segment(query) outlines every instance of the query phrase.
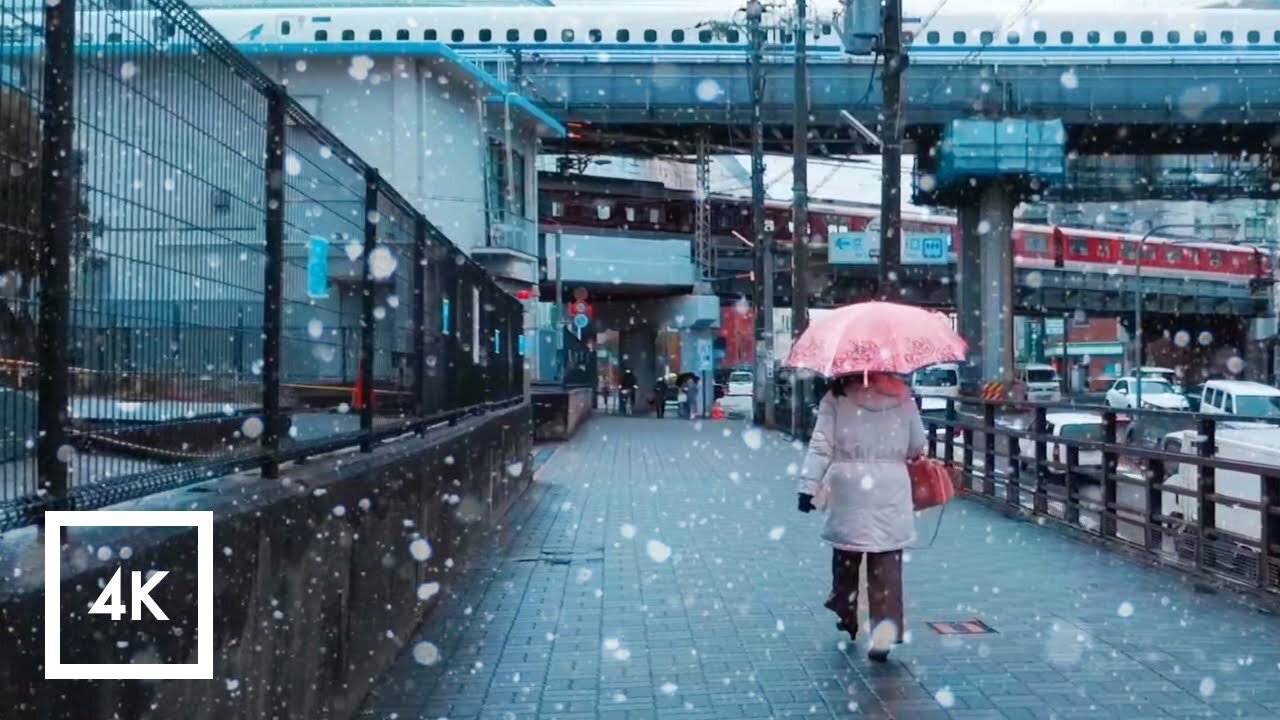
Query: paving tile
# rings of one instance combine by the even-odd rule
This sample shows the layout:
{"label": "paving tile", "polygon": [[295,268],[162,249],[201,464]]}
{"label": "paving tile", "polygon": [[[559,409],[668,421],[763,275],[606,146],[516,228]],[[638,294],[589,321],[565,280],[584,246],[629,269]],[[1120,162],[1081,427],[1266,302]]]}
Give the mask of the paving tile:
{"label": "paving tile", "polygon": [[[438,607],[365,703],[360,718],[564,718],[702,720],[760,718],[846,718],[997,720],[1100,718],[1279,717],[1280,618],[1252,612],[1223,595],[1200,594],[1168,574],[1147,570],[1034,523],[1015,521],[962,499],[946,508],[937,540],[906,553],[908,639],[884,666],[868,664],[862,647],[850,647],[821,603],[829,580],[829,550],[816,539],[823,518],[794,512],[794,480],[787,470],[800,456],[781,435],[748,433],[739,424],[600,417],[547,458],[539,482],[517,502],[507,525],[520,531],[495,534],[451,574]],[[982,618],[995,634],[939,637],[925,622]],[[442,660],[429,667],[414,662],[411,649],[419,639],[436,643]],[[919,519],[922,538],[933,534],[936,511]]]}

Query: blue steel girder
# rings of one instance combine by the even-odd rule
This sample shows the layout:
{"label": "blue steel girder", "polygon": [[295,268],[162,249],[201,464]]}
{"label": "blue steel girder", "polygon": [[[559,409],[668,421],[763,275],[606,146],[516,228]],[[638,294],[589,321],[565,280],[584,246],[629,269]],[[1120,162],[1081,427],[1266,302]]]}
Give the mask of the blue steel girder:
{"label": "blue steel girder", "polygon": [[[907,135],[931,143],[944,123],[958,117],[989,116],[1061,118],[1069,129],[1068,147],[1078,152],[1122,150],[1116,144],[1128,144],[1144,152],[1192,152],[1197,145],[1215,151],[1267,150],[1280,109],[1280,68],[1273,65],[1078,65],[1066,81],[1063,66],[975,64],[960,66],[912,65],[906,73]],[[525,81],[536,100],[560,120],[586,122],[598,130],[632,135],[669,129],[677,133],[688,125],[716,127],[744,136],[750,119],[750,96],[746,62],[661,63],[616,61],[586,64],[548,61],[526,65]],[[838,113],[846,109],[870,126],[875,126],[880,94],[879,80],[867,64],[822,62],[810,65],[813,124],[817,132],[844,127]],[[792,110],[791,65],[785,61],[765,64],[764,123],[789,130]]]}

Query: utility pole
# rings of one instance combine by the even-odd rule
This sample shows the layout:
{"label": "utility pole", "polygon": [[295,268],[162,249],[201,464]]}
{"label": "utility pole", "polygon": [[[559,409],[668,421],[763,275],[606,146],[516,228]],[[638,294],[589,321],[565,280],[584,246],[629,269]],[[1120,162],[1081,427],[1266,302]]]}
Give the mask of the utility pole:
{"label": "utility pole", "polygon": [[[796,0],[795,55],[794,61],[795,85],[794,91],[795,97],[793,127],[792,289],[791,296],[792,330],[793,345],[808,326],[808,262],[809,244],[807,178],[809,99],[808,94],[806,0]],[[806,406],[804,389],[806,385],[797,375],[793,375],[792,385],[791,424],[792,437],[799,437],[805,427],[803,415]]]}
{"label": "utility pole", "polygon": [[902,90],[906,59],[902,49],[902,0],[884,0],[881,50],[884,66],[882,85],[883,96],[881,116],[882,160],[882,185],[880,239],[880,268],[879,297],[886,300],[898,300],[901,263],[901,163],[903,136],[903,111]]}
{"label": "utility pole", "polygon": [[749,0],[745,9],[750,50],[749,63],[752,104],[752,153],[751,166],[753,247],[753,304],[756,341],[755,355],[756,363],[753,399],[755,424],[770,427],[774,426],[772,349],[773,293],[772,242],[765,237],[764,222],[764,162],[762,109],[764,86],[762,62],[763,36],[761,25],[764,7],[760,0]]}

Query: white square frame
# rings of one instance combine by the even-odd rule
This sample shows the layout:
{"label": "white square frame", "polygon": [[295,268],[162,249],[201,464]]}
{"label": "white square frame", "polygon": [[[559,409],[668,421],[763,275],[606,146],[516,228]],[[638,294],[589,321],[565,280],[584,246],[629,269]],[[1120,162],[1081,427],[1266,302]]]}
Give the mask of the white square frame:
{"label": "white square frame", "polygon": [[[213,677],[213,511],[48,511],[44,514],[45,524],[45,679],[97,680],[102,679],[170,679],[207,680]],[[140,663],[65,664],[61,662],[61,530],[67,527],[195,527],[197,534],[197,660],[196,664]]]}

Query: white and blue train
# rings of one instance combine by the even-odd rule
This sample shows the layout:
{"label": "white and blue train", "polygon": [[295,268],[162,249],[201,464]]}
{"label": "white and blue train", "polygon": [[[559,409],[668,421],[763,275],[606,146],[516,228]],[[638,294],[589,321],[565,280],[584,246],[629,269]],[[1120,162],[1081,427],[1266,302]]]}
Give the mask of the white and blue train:
{"label": "white and blue train", "polygon": [[[335,44],[359,53],[372,44],[384,52],[387,44],[403,44],[410,53],[414,43],[442,43],[470,58],[509,57],[514,51],[549,59],[583,60],[712,61],[743,57],[748,42],[740,14],[697,8],[697,2],[686,6],[637,9],[611,7],[604,13],[581,7],[392,7],[233,9],[204,9],[199,12],[227,38],[238,45],[287,46],[300,52],[334,52]],[[1191,63],[1200,64],[1275,63],[1280,47],[1280,11],[1247,9],[1139,10],[1098,13],[945,13],[905,19],[904,32],[914,63],[998,62],[1005,64]],[[840,38],[838,18],[828,15],[811,23],[810,50],[815,61],[872,62],[874,58],[845,55]],[[771,50],[785,52],[793,41],[789,32],[774,28],[767,39]]]}

